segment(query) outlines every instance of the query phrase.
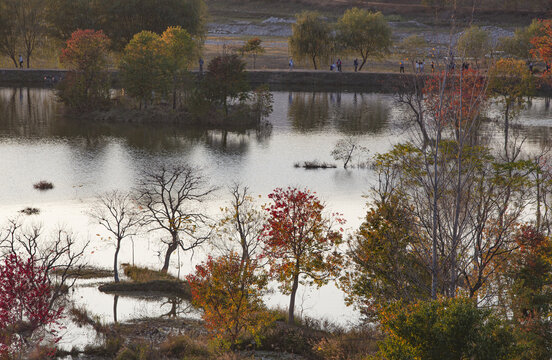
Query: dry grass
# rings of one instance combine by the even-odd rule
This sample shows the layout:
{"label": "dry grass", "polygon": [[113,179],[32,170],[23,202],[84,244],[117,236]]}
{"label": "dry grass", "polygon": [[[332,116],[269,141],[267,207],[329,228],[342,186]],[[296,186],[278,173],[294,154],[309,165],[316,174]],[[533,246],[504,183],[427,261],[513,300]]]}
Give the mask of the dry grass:
{"label": "dry grass", "polygon": [[134,282],[141,283],[162,280],[180,281],[180,280],[167,273],[159,271],[126,264],[122,264],[125,275]]}
{"label": "dry grass", "polygon": [[[79,269],[68,269],[66,275],[71,278],[86,279],[96,279],[112,277],[114,272],[111,270],[99,268],[91,267],[84,267]],[[57,268],[51,272],[55,275],[61,275],[65,272],[66,268]]]}
{"label": "dry grass", "polygon": [[23,209],[18,212],[25,214],[26,215],[35,215],[40,213],[40,210],[37,208],[29,207],[27,207]]}

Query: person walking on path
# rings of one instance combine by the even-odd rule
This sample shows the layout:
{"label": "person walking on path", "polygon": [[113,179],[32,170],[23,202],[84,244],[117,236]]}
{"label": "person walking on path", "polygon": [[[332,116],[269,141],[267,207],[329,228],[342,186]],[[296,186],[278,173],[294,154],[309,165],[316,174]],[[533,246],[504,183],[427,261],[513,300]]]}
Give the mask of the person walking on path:
{"label": "person walking on path", "polygon": [[23,68],[23,58],[21,54],[19,54],[19,64],[20,68]]}
{"label": "person walking on path", "polygon": [[420,69],[420,65],[419,61],[416,61],[415,66],[415,73],[419,73]]}
{"label": "person walking on path", "polygon": [[337,69],[340,73],[342,70],[342,63],[340,59],[338,59],[337,62]]}
{"label": "person walking on path", "polygon": [[400,73],[404,73],[405,72],[404,69],[404,63],[401,59],[400,64]]}
{"label": "person walking on path", "polygon": [[199,63],[199,72],[202,76],[203,73],[203,69],[204,61],[200,56]]}
{"label": "person walking on path", "polygon": [[431,63],[431,72],[434,73],[435,69],[435,64],[433,60]]}
{"label": "person walking on path", "polygon": [[423,73],[424,73],[425,63],[425,61],[420,61],[420,72]]}
{"label": "person walking on path", "polygon": [[290,58],[289,63],[289,71],[292,71],[293,70],[294,62],[293,64],[293,60],[294,59]]}
{"label": "person walking on path", "polygon": [[354,63],[354,71],[357,72],[358,68],[359,62],[357,58],[355,58],[353,65]]}

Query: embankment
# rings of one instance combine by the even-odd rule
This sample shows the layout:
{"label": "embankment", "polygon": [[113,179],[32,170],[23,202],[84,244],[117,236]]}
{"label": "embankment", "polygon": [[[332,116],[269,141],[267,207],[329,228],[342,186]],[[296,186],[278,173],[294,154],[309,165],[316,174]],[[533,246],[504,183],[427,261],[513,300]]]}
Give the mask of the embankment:
{"label": "embankment", "polygon": [[[360,72],[340,72],[305,70],[296,70],[292,71],[282,70],[251,70],[247,72],[250,83],[253,87],[267,83],[272,90],[297,91],[354,91],[371,92],[394,93],[398,89],[411,82],[414,74],[386,73]],[[66,76],[67,71],[56,69],[51,70],[25,69],[0,69],[0,86],[22,86],[43,87],[52,86]],[[538,95],[545,96],[552,96],[552,88],[546,84],[542,84],[538,76],[537,81]],[[118,72],[112,71],[111,76],[114,88],[121,87],[118,78]]]}

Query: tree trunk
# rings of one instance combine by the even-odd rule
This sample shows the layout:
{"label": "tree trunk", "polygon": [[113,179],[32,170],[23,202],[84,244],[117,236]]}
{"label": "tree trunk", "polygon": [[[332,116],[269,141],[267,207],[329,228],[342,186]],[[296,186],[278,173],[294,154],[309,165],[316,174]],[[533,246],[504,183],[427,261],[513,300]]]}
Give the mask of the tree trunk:
{"label": "tree trunk", "polygon": [[316,56],[314,56],[312,57],[314,69],[317,70]]}
{"label": "tree trunk", "polygon": [[173,252],[177,249],[179,244],[178,240],[178,236],[173,234],[173,240],[169,245],[166,252],[164,262],[164,264],[161,270],[162,272],[167,273],[170,265],[170,258]]}
{"label": "tree trunk", "polygon": [[507,161],[509,161],[508,148],[509,128],[509,109],[510,105],[508,104],[506,104],[505,115],[505,134],[504,132],[505,138],[505,142],[504,146],[505,154]]}
{"label": "tree trunk", "polygon": [[360,71],[362,70],[364,65],[366,64],[367,60],[368,59],[363,57],[363,60],[358,70]]}
{"label": "tree trunk", "polygon": [[433,213],[432,246],[432,275],[431,292],[431,296],[433,300],[437,299],[437,292],[438,278],[437,263],[438,265],[437,256],[437,237],[438,215],[437,209],[438,205],[438,193],[439,189],[438,178],[438,161],[439,145],[441,136],[441,132],[439,128],[436,141],[434,160],[434,172],[433,195],[433,204],[432,209]]}
{"label": "tree trunk", "polygon": [[117,311],[119,295],[115,295],[114,298],[113,309],[114,323],[116,323],[118,322]]}
{"label": "tree trunk", "polygon": [[176,108],[176,77],[173,77],[173,110],[177,109]]}
{"label": "tree trunk", "polygon": [[118,256],[120,249],[121,239],[118,239],[115,253],[114,258],[114,280],[115,282],[119,282],[118,265]]}
{"label": "tree trunk", "polygon": [[18,69],[19,65],[16,58],[14,57],[16,56],[10,56],[10,57],[12,60],[15,66],[16,69],[17,67]]}
{"label": "tree trunk", "polygon": [[295,300],[298,287],[299,274],[298,273],[294,275],[292,288],[290,296],[290,302],[288,312],[288,324],[293,324],[295,319],[294,314]]}

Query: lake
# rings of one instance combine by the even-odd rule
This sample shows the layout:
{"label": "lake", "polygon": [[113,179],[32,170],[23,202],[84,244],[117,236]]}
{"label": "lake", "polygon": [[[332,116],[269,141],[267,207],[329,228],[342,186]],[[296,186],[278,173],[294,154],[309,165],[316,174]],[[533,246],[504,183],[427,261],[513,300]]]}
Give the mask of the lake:
{"label": "lake", "polygon": [[[358,136],[361,144],[370,152],[358,161],[366,161],[369,156],[389,150],[393,145],[408,138],[411,130],[406,122],[405,110],[388,94],[284,92],[274,92],[274,111],[268,119],[270,126],[238,132],[224,132],[220,130],[139,124],[90,123],[73,116],[66,116],[52,89],[34,88],[0,88],[0,218],[5,220],[19,216],[28,224],[42,224],[46,232],[60,226],[73,230],[81,242],[90,241],[86,261],[93,266],[111,267],[113,248],[105,239],[108,235],[90,220],[87,213],[96,195],[114,189],[131,190],[143,170],[157,165],[186,163],[200,167],[211,184],[220,188],[205,205],[205,212],[216,218],[229,198],[227,187],[236,182],[249,186],[252,194],[260,195],[259,203],[269,202],[267,196],[274,188],[290,186],[308,187],[326,202],[328,210],[343,213],[349,233],[359,226],[366,211],[366,201],[375,177],[369,168],[343,169],[342,164],[333,160],[330,153],[338,140],[350,136]],[[299,288],[296,313],[348,325],[356,323],[360,314],[345,305],[342,292],[332,285],[318,289]],[[526,152],[538,151],[550,143],[552,111],[545,99],[535,98],[515,125],[515,132],[525,139]],[[120,253],[120,261],[158,268],[163,264],[159,255],[162,233],[144,233],[134,239],[134,247],[129,240]],[[102,294],[89,284],[82,283],[73,296],[76,302],[85,306],[108,322],[113,320],[113,296]],[[146,313],[162,314],[170,310],[172,304],[148,299],[123,299],[118,302],[119,321],[140,317]],[[182,253],[173,255],[172,274],[184,276],[213,249],[207,246],[193,253]],[[336,163],[336,169],[307,170],[294,167],[295,163],[313,160]],[[288,299],[276,290],[266,299],[269,306],[287,307]],[[502,134],[498,122],[488,121],[481,130],[498,139]],[[53,190],[42,192],[33,189],[33,184],[41,180],[51,181],[55,186]],[[40,208],[40,215],[24,216],[17,212],[26,207]],[[496,108],[491,107],[488,114],[497,118]]]}

